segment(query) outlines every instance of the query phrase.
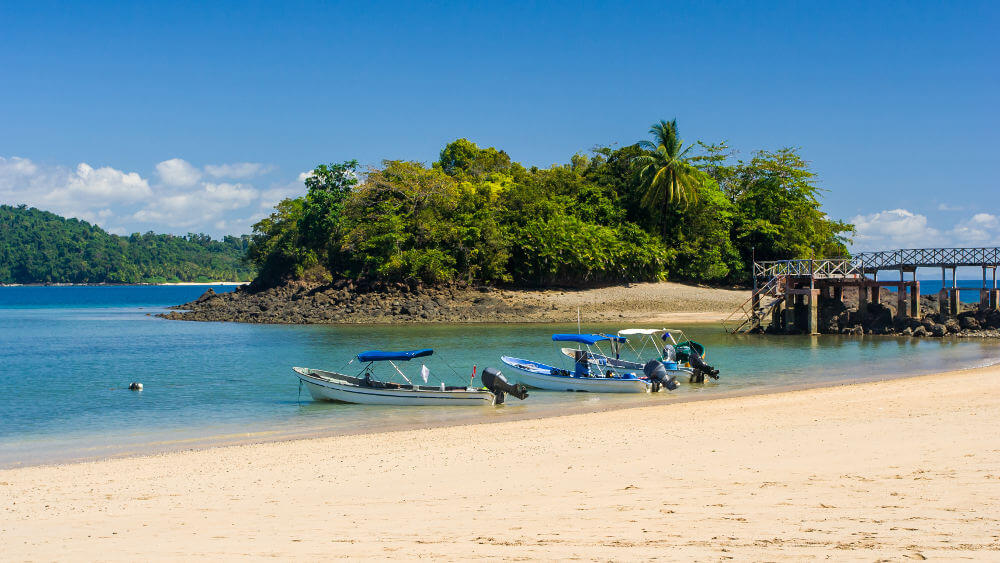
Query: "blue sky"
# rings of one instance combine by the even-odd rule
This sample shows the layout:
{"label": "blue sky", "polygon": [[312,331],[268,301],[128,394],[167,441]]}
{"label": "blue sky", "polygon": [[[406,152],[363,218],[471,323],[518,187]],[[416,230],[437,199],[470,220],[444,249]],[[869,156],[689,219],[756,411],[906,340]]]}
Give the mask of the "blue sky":
{"label": "blue sky", "polygon": [[458,136],[501,148],[528,165],[548,166],[599,144],[636,142],[659,118],[677,118],[683,140],[727,141],[746,156],[758,148],[800,147],[819,175],[830,215],[859,223],[858,247],[1000,244],[994,163],[997,145],[1000,63],[996,37],[1000,13],[997,3],[864,2],[812,3],[428,3],[146,3],[0,3],[0,202],[29,204],[93,221],[113,231],[207,232],[215,235],[246,232],[279,198],[303,192],[300,175],[319,163],[356,158],[369,165],[391,157],[432,162],[443,145]]}

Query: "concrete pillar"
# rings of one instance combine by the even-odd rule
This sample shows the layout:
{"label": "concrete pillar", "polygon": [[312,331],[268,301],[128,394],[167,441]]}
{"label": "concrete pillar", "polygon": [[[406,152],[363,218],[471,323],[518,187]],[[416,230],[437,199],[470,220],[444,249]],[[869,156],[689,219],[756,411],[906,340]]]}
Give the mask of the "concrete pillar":
{"label": "concrete pillar", "polygon": [[880,304],[881,300],[881,287],[877,285],[873,285],[871,289],[871,302],[875,304]]}
{"label": "concrete pillar", "polygon": [[959,296],[960,292],[956,287],[949,290],[949,309],[951,315],[957,315],[960,310],[960,300]]}
{"label": "concrete pillar", "polygon": [[820,291],[813,288],[808,296],[807,311],[807,324],[806,331],[810,334],[819,334],[818,327],[818,320],[819,298]]}
{"label": "concrete pillar", "polygon": [[897,317],[902,318],[907,317],[909,312],[907,305],[907,285],[903,283],[900,283],[897,289]]}
{"label": "concrete pillar", "polygon": [[785,329],[791,329],[795,327],[795,313],[796,309],[795,302],[795,294],[787,294],[785,302]]}
{"label": "concrete pillar", "polygon": [[910,316],[917,319],[921,318],[920,297],[920,282],[918,281],[911,282],[910,303]]}
{"label": "concrete pillar", "polygon": [[860,318],[863,320],[867,317],[868,293],[868,286],[862,282],[858,289],[859,293],[858,302],[858,309]]}
{"label": "concrete pillar", "polygon": [[949,313],[948,302],[948,289],[944,288],[938,292],[939,306],[939,314],[946,317]]}
{"label": "concrete pillar", "polygon": [[988,308],[993,309],[1000,309],[1000,290],[994,289],[989,289],[989,299]]}
{"label": "concrete pillar", "polygon": [[776,303],[772,309],[772,314],[771,325],[772,329],[776,330],[780,330],[782,326],[783,313],[785,309],[785,301],[780,301]]}
{"label": "concrete pillar", "polygon": [[839,285],[833,286],[833,298],[839,301],[842,301],[843,293],[843,286]]}

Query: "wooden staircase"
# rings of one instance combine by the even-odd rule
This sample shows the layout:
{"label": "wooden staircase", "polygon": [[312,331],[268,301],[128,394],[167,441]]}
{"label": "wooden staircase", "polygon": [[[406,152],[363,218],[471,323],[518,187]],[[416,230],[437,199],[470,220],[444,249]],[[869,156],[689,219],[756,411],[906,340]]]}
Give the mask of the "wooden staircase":
{"label": "wooden staircase", "polygon": [[750,332],[759,328],[763,322],[786,297],[786,275],[776,275],[755,290],[749,298],[736,310],[727,317],[722,323],[726,331],[733,334]]}

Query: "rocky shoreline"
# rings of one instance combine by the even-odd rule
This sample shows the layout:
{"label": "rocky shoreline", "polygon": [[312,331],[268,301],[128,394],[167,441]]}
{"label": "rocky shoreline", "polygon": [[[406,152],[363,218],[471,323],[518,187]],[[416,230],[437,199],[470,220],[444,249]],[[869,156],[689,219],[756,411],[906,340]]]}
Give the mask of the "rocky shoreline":
{"label": "rocky shoreline", "polygon": [[[843,301],[824,297],[820,298],[818,316],[819,332],[823,334],[867,335],[893,335],[911,337],[1000,337],[1000,310],[980,309],[978,304],[962,304],[957,315],[940,315],[937,295],[921,295],[920,300],[921,317],[915,318],[897,315],[895,293],[883,288],[880,294],[880,303],[868,303],[863,313],[858,308],[857,289],[845,289]],[[783,331],[764,329],[768,333],[778,333]]]}
{"label": "rocky shoreline", "polygon": [[750,294],[744,290],[695,286],[669,282],[633,284],[581,290],[526,290],[458,285],[431,287],[393,283],[358,284],[350,281],[340,281],[330,284],[292,282],[262,290],[243,285],[232,292],[219,293],[209,290],[195,301],[173,307],[171,311],[157,316],[173,320],[286,324],[381,323],[576,322],[578,309],[586,322],[656,322],[675,315],[686,322],[718,319],[736,309]]}

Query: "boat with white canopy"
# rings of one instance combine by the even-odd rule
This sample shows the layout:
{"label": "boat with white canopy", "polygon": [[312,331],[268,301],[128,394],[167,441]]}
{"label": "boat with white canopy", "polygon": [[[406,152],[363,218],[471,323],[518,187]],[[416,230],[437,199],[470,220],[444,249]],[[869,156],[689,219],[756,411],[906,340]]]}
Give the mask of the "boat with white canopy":
{"label": "boat with white canopy", "polygon": [[[433,355],[432,348],[406,351],[386,351],[376,350],[359,353],[348,365],[358,361],[362,366],[357,375],[300,367],[292,368],[300,380],[300,385],[305,385],[313,399],[362,404],[426,406],[431,405],[489,406],[503,403],[506,393],[523,400],[528,395],[523,385],[511,385],[499,370],[487,367],[481,374],[482,387],[448,385],[442,380],[436,385],[429,384],[430,370],[422,364],[419,376],[407,376],[397,363]],[[375,376],[375,369],[379,366],[391,367],[389,376]],[[397,375],[403,382],[392,381]]]}
{"label": "boat with white canopy", "polygon": [[[628,393],[641,393],[659,390],[661,386],[670,389],[676,388],[676,381],[669,377],[659,361],[656,366],[641,366],[631,371],[613,369],[607,362],[607,356],[600,353],[599,344],[604,343],[614,346],[627,342],[627,338],[600,334],[552,334],[552,341],[560,343],[567,342],[579,344],[578,348],[572,349],[573,371],[529,360],[502,355],[501,360],[516,370],[516,378],[518,382],[528,386],[547,390]],[[596,360],[600,356],[605,360]]]}

